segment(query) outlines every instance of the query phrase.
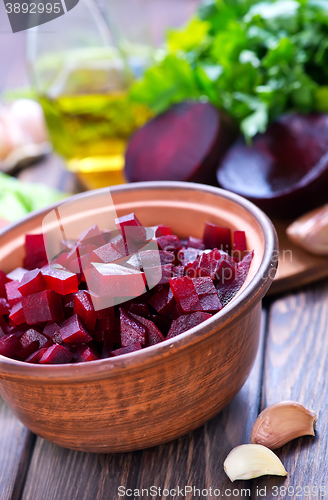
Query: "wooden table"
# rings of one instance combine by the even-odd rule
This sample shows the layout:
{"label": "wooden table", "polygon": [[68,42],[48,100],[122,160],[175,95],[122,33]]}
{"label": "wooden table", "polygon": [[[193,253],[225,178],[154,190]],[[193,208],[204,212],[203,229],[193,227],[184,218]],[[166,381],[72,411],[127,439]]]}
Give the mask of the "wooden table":
{"label": "wooden table", "polygon": [[[262,333],[257,359],[248,381],[227,408],[203,427],[175,441],[152,449],[117,455],[91,454],[66,450],[33,435],[13,416],[4,403],[0,403],[0,500],[116,500],[120,498],[196,499],[229,498],[323,498],[328,494],[328,477],[326,466],[328,459],[327,443],[328,435],[328,282],[324,281],[289,294],[264,300],[262,322]],[[230,450],[237,445],[249,442],[251,428],[260,410],[277,401],[287,399],[295,400],[316,411],[319,417],[315,438],[309,437],[300,438],[276,451],[288,472],[287,478],[269,477],[231,483],[223,471],[223,462]],[[78,188],[74,177],[65,171],[60,160],[51,156],[46,160],[19,173],[20,179],[44,181],[63,189],[74,190]],[[326,495],[308,495],[305,487],[322,489]],[[284,496],[285,488],[289,488],[289,494]]]}
{"label": "wooden table", "polygon": [[[204,426],[180,439],[156,448],[131,453],[112,455],[88,454],[66,450],[35,436],[20,423],[0,399],[0,500],[108,500],[149,498],[162,499],[264,498],[307,499],[325,498],[328,494],[328,477],[326,464],[328,459],[328,282],[324,281],[285,295],[264,300],[261,341],[256,362],[248,381],[227,408]],[[272,403],[287,399],[293,399],[316,411],[319,415],[316,437],[303,437],[276,451],[288,472],[287,478],[267,477],[249,481],[231,483],[223,471],[223,461],[232,448],[249,441],[252,426],[260,410]],[[0,43],[1,60],[12,61],[13,71],[0,71],[0,88],[20,85],[24,79],[21,75],[24,35],[17,35],[14,42],[8,29],[1,4],[0,9],[2,36]],[[20,179],[44,182],[70,192],[79,190],[74,177],[63,169],[60,160],[51,156],[40,163],[19,173]],[[321,495],[307,494],[308,489],[322,488]],[[174,7],[185,0],[169,0]],[[158,9],[153,8],[158,20]]]}

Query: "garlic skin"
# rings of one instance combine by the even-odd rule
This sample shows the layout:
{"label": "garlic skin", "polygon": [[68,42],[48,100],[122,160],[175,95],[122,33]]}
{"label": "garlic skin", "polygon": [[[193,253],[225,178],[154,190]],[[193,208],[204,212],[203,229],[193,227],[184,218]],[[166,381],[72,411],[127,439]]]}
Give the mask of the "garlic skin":
{"label": "garlic skin", "polygon": [[302,405],[294,401],[282,401],[269,406],[260,413],[255,422],[251,434],[251,443],[264,445],[272,450],[279,448],[293,439],[306,435],[315,435],[314,429],[317,421],[317,417],[315,413],[307,409]]}
{"label": "garlic skin", "polygon": [[328,203],[322,207],[316,209],[302,216],[291,224],[286,230],[287,235],[290,240],[310,253],[317,255],[328,255]]}
{"label": "garlic skin", "polygon": [[224,463],[224,469],[226,473],[231,481],[240,480],[245,480],[254,478],[265,475],[273,475],[286,476],[287,473],[279,458],[269,449],[264,446],[257,444],[246,444],[235,447],[228,455]]}

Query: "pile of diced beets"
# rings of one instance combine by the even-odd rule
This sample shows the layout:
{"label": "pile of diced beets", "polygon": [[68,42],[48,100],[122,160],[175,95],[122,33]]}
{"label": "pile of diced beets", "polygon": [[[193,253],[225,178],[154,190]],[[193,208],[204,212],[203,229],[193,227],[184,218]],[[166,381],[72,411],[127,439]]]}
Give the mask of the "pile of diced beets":
{"label": "pile of diced beets", "polygon": [[[205,225],[203,239],[191,237],[181,241],[168,226],[162,225],[151,228],[158,250],[142,250],[147,243],[147,232],[133,213],[115,220],[119,231],[100,231],[96,225],[83,232],[76,242],[62,241],[63,250],[49,265],[42,235],[26,235],[25,240],[26,255],[22,266],[7,274],[0,270],[0,354],[14,359],[31,363],[56,364],[92,361],[133,352],[175,337],[208,319],[230,301],[245,281],[254,252],[246,252],[246,240],[244,231],[234,231],[209,223]],[[150,285],[149,273],[159,269],[161,277],[155,286]],[[134,229],[132,244],[127,235],[129,229]],[[93,289],[88,289],[88,281],[92,282]]]}

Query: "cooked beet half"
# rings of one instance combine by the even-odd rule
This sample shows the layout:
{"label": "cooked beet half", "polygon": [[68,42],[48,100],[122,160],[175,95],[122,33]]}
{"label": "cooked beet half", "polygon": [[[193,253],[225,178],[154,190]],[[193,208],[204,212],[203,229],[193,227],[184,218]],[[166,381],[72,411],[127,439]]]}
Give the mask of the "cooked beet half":
{"label": "cooked beet half", "polygon": [[209,103],[195,102],[191,101],[178,104],[150,121],[133,135],[127,149],[125,161],[125,174],[129,182],[164,180],[191,181],[215,184],[215,171],[218,162],[235,138],[235,127],[230,118],[219,112]]}
{"label": "cooked beet half", "polygon": [[271,216],[283,219],[293,219],[308,210],[327,202],[328,170],[328,114],[313,114],[309,115],[289,114],[283,116],[278,120],[270,125],[264,134],[259,134],[254,138],[252,146],[248,146],[241,140],[231,147],[219,166],[217,173],[217,180],[223,188],[240,194],[256,204]]}

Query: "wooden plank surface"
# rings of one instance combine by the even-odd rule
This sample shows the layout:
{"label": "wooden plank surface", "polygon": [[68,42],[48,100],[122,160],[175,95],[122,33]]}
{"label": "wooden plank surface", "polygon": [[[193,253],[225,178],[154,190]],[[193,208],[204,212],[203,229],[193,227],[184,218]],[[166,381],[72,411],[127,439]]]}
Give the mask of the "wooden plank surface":
{"label": "wooden plank surface", "polygon": [[9,410],[0,397],[0,500],[19,500],[34,445],[35,436],[23,426]]}
{"label": "wooden plank surface", "polygon": [[[175,489],[187,486],[194,486],[200,490],[212,488],[231,488],[232,484],[223,471],[223,462],[226,456],[234,446],[249,441],[250,431],[257,414],[260,403],[260,394],[265,324],[265,317],[263,315],[261,343],[256,361],[248,381],[227,408],[203,427],[177,440],[162,446],[138,452],[112,455],[89,454],[66,450],[38,438],[21,500],[107,500],[123,498],[131,498],[130,491],[148,489],[150,494],[135,495],[135,498],[152,498],[150,487]],[[239,489],[251,488],[251,484],[246,482],[239,485]],[[207,496],[202,494],[194,498],[211,499],[210,491]],[[175,498],[161,494],[155,498]],[[184,498],[191,499],[195,497],[189,492]],[[247,498],[243,492],[239,498]]]}
{"label": "wooden plank surface", "polygon": [[275,301],[270,312],[268,334],[265,356],[262,408],[281,400],[295,400],[318,413],[316,436],[300,438],[282,447],[277,453],[288,472],[287,478],[265,477],[254,482],[253,498],[259,498],[256,494],[256,488],[266,488],[266,499],[326,498],[328,494],[328,320],[328,283],[326,281],[298,292],[281,298]]}

